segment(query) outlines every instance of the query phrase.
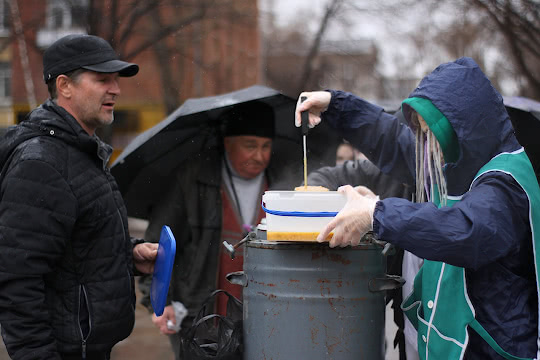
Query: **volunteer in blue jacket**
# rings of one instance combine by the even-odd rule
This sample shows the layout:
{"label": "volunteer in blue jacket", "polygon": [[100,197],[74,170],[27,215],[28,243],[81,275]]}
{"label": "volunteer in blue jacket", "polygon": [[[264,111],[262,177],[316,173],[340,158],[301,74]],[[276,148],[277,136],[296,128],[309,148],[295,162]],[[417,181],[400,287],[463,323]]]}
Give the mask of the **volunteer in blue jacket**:
{"label": "volunteer in blue jacket", "polygon": [[379,239],[405,249],[426,260],[414,280],[413,291],[401,306],[418,331],[418,351],[421,359],[525,359],[538,358],[538,263],[536,253],[540,239],[540,190],[529,160],[522,147],[517,141],[501,96],[471,58],[461,58],[454,62],[442,64],[422,80],[401,107],[411,127],[404,126],[381,108],[351,94],[339,91],[306,92],[307,101],[297,105],[296,124],[300,124],[300,111],[309,110],[310,125],[314,126],[322,120],[330,124],[384,172],[416,184],[415,202],[399,198],[378,199],[361,195],[348,185],[339,189],[347,195],[348,203],[318,237],[324,239],[331,230],[335,232],[329,246],[355,245],[366,232],[373,231]]}

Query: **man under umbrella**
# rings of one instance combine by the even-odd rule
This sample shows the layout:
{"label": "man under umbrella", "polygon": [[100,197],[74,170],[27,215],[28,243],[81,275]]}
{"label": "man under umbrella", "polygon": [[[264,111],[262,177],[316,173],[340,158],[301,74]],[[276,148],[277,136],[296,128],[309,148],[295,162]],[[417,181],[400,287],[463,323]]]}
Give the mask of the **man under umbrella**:
{"label": "man under umbrella", "polygon": [[[221,242],[238,243],[264,215],[260,205],[261,197],[273,178],[269,165],[274,134],[274,113],[271,107],[260,101],[252,101],[233,106],[220,117],[223,128],[223,143],[195,156],[183,163],[175,170],[163,195],[152,207],[145,240],[157,242],[162,225],[169,225],[177,241],[177,251],[168,298],[168,303],[161,317],[153,316],[153,321],[162,334],[169,335],[175,356],[179,359],[180,338],[182,330],[189,326],[206,298],[217,288],[227,290],[237,298],[241,297],[242,287],[227,282],[225,275],[232,272],[242,270],[243,260],[241,249],[237,250],[234,261],[224,250]],[[142,303],[150,307],[148,290],[149,278],[141,278],[141,288],[145,296]],[[217,312],[226,315],[226,297],[220,296],[217,302]],[[167,326],[168,321],[176,324],[173,329]],[[187,309],[187,315],[182,319],[181,313]]]}

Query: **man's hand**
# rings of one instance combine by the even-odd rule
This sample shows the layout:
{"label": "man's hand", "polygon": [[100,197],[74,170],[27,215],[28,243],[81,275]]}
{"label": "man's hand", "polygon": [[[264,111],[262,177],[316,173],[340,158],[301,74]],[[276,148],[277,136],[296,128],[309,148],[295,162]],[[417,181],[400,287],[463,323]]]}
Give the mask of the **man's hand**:
{"label": "man's hand", "polygon": [[[317,237],[317,242],[323,242],[332,231],[334,231],[332,239],[330,241],[330,247],[334,247],[338,246],[343,247],[350,245],[355,247],[359,244],[361,239],[368,231],[372,230],[373,214],[378,198],[370,190],[365,187],[354,189],[349,184],[339,188],[338,191],[347,195],[347,202],[343,208],[336,216]],[[364,193],[367,195],[360,195]]]}
{"label": "man's hand", "polygon": [[152,316],[152,321],[155,326],[159,329],[161,334],[167,335],[174,334],[176,331],[168,329],[167,325],[167,321],[170,320],[176,325],[176,321],[174,309],[172,305],[169,305],[164,308],[163,314],[159,317],[154,314]]}
{"label": "man's hand", "polygon": [[[309,127],[312,128],[321,122],[321,113],[327,109],[331,99],[331,93],[327,91],[317,91],[315,92],[302,92],[299,97],[296,107],[295,116],[295,123],[296,127],[301,127],[301,112],[309,109]],[[308,98],[302,103],[300,99],[304,97]]]}
{"label": "man's hand", "polygon": [[133,257],[135,266],[137,270],[143,273],[148,274],[153,273],[154,267],[155,262],[159,245],[156,243],[142,243],[136,245],[133,249]]}

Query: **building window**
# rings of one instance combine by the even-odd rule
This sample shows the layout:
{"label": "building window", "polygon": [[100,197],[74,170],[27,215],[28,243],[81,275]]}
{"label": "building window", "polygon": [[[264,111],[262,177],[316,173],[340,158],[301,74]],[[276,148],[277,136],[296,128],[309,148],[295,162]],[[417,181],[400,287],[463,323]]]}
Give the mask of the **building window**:
{"label": "building window", "polygon": [[87,17],[89,4],[89,0],[48,0],[46,10],[46,22],[44,27],[37,32],[36,43],[40,48],[45,49],[55,41],[64,36],[70,34],[86,34]]}
{"label": "building window", "polygon": [[9,62],[0,62],[0,101],[5,101],[11,99],[11,68]]}
{"label": "building window", "polygon": [[47,28],[52,29],[61,29],[77,27],[84,27],[86,14],[88,7],[88,0],[49,0],[47,4]]}
{"label": "building window", "polygon": [[75,27],[85,28],[87,24],[88,8],[88,0],[83,1],[79,0],[72,6],[71,10],[72,26]]}
{"label": "building window", "polygon": [[68,16],[66,15],[65,10],[59,7],[55,7],[51,10],[51,14],[49,18],[50,19],[50,23],[49,27],[52,28],[59,29],[64,27],[64,18]]}
{"label": "building window", "polygon": [[0,36],[5,36],[9,35],[10,23],[11,13],[10,15],[10,10],[7,4],[6,0],[0,0]]}

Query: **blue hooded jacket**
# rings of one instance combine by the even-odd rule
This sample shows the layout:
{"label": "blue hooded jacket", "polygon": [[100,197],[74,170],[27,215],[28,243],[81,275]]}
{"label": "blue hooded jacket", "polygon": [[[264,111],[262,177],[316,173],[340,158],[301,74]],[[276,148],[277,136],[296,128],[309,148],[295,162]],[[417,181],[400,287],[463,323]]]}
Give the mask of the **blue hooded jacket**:
{"label": "blue hooded jacket", "polygon": [[[499,172],[491,172],[480,177],[469,190],[472,180],[482,166],[500,152],[511,152],[522,148],[517,141],[501,95],[497,92],[475,62],[469,58],[461,58],[454,62],[442,64],[422,80],[409,97],[426,99],[445,116],[453,130],[451,146],[442,146],[446,163],[444,170],[449,196],[463,197],[454,206],[439,208],[432,203],[413,203],[403,199],[391,198],[378,201],[374,215],[374,231],[379,239],[392,243],[422,258],[438,261],[465,268],[468,294],[476,311],[476,318],[503,349],[514,356],[534,358],[537,353],[538,321],[538,301],[529,216],[529,203],[526,194],[510,175]],[[331,90],[332,98],[328,109],[321,117],[336,129],[384,172],[402,181],[413,184],[415,171],[415,138],[412,130],[379,107],[348,93]],[[477,333],[470,329],[470,343],[465,355],[465,359],[501,359]],[[408,120],[412,109],[404,102],[403,113]]]}

